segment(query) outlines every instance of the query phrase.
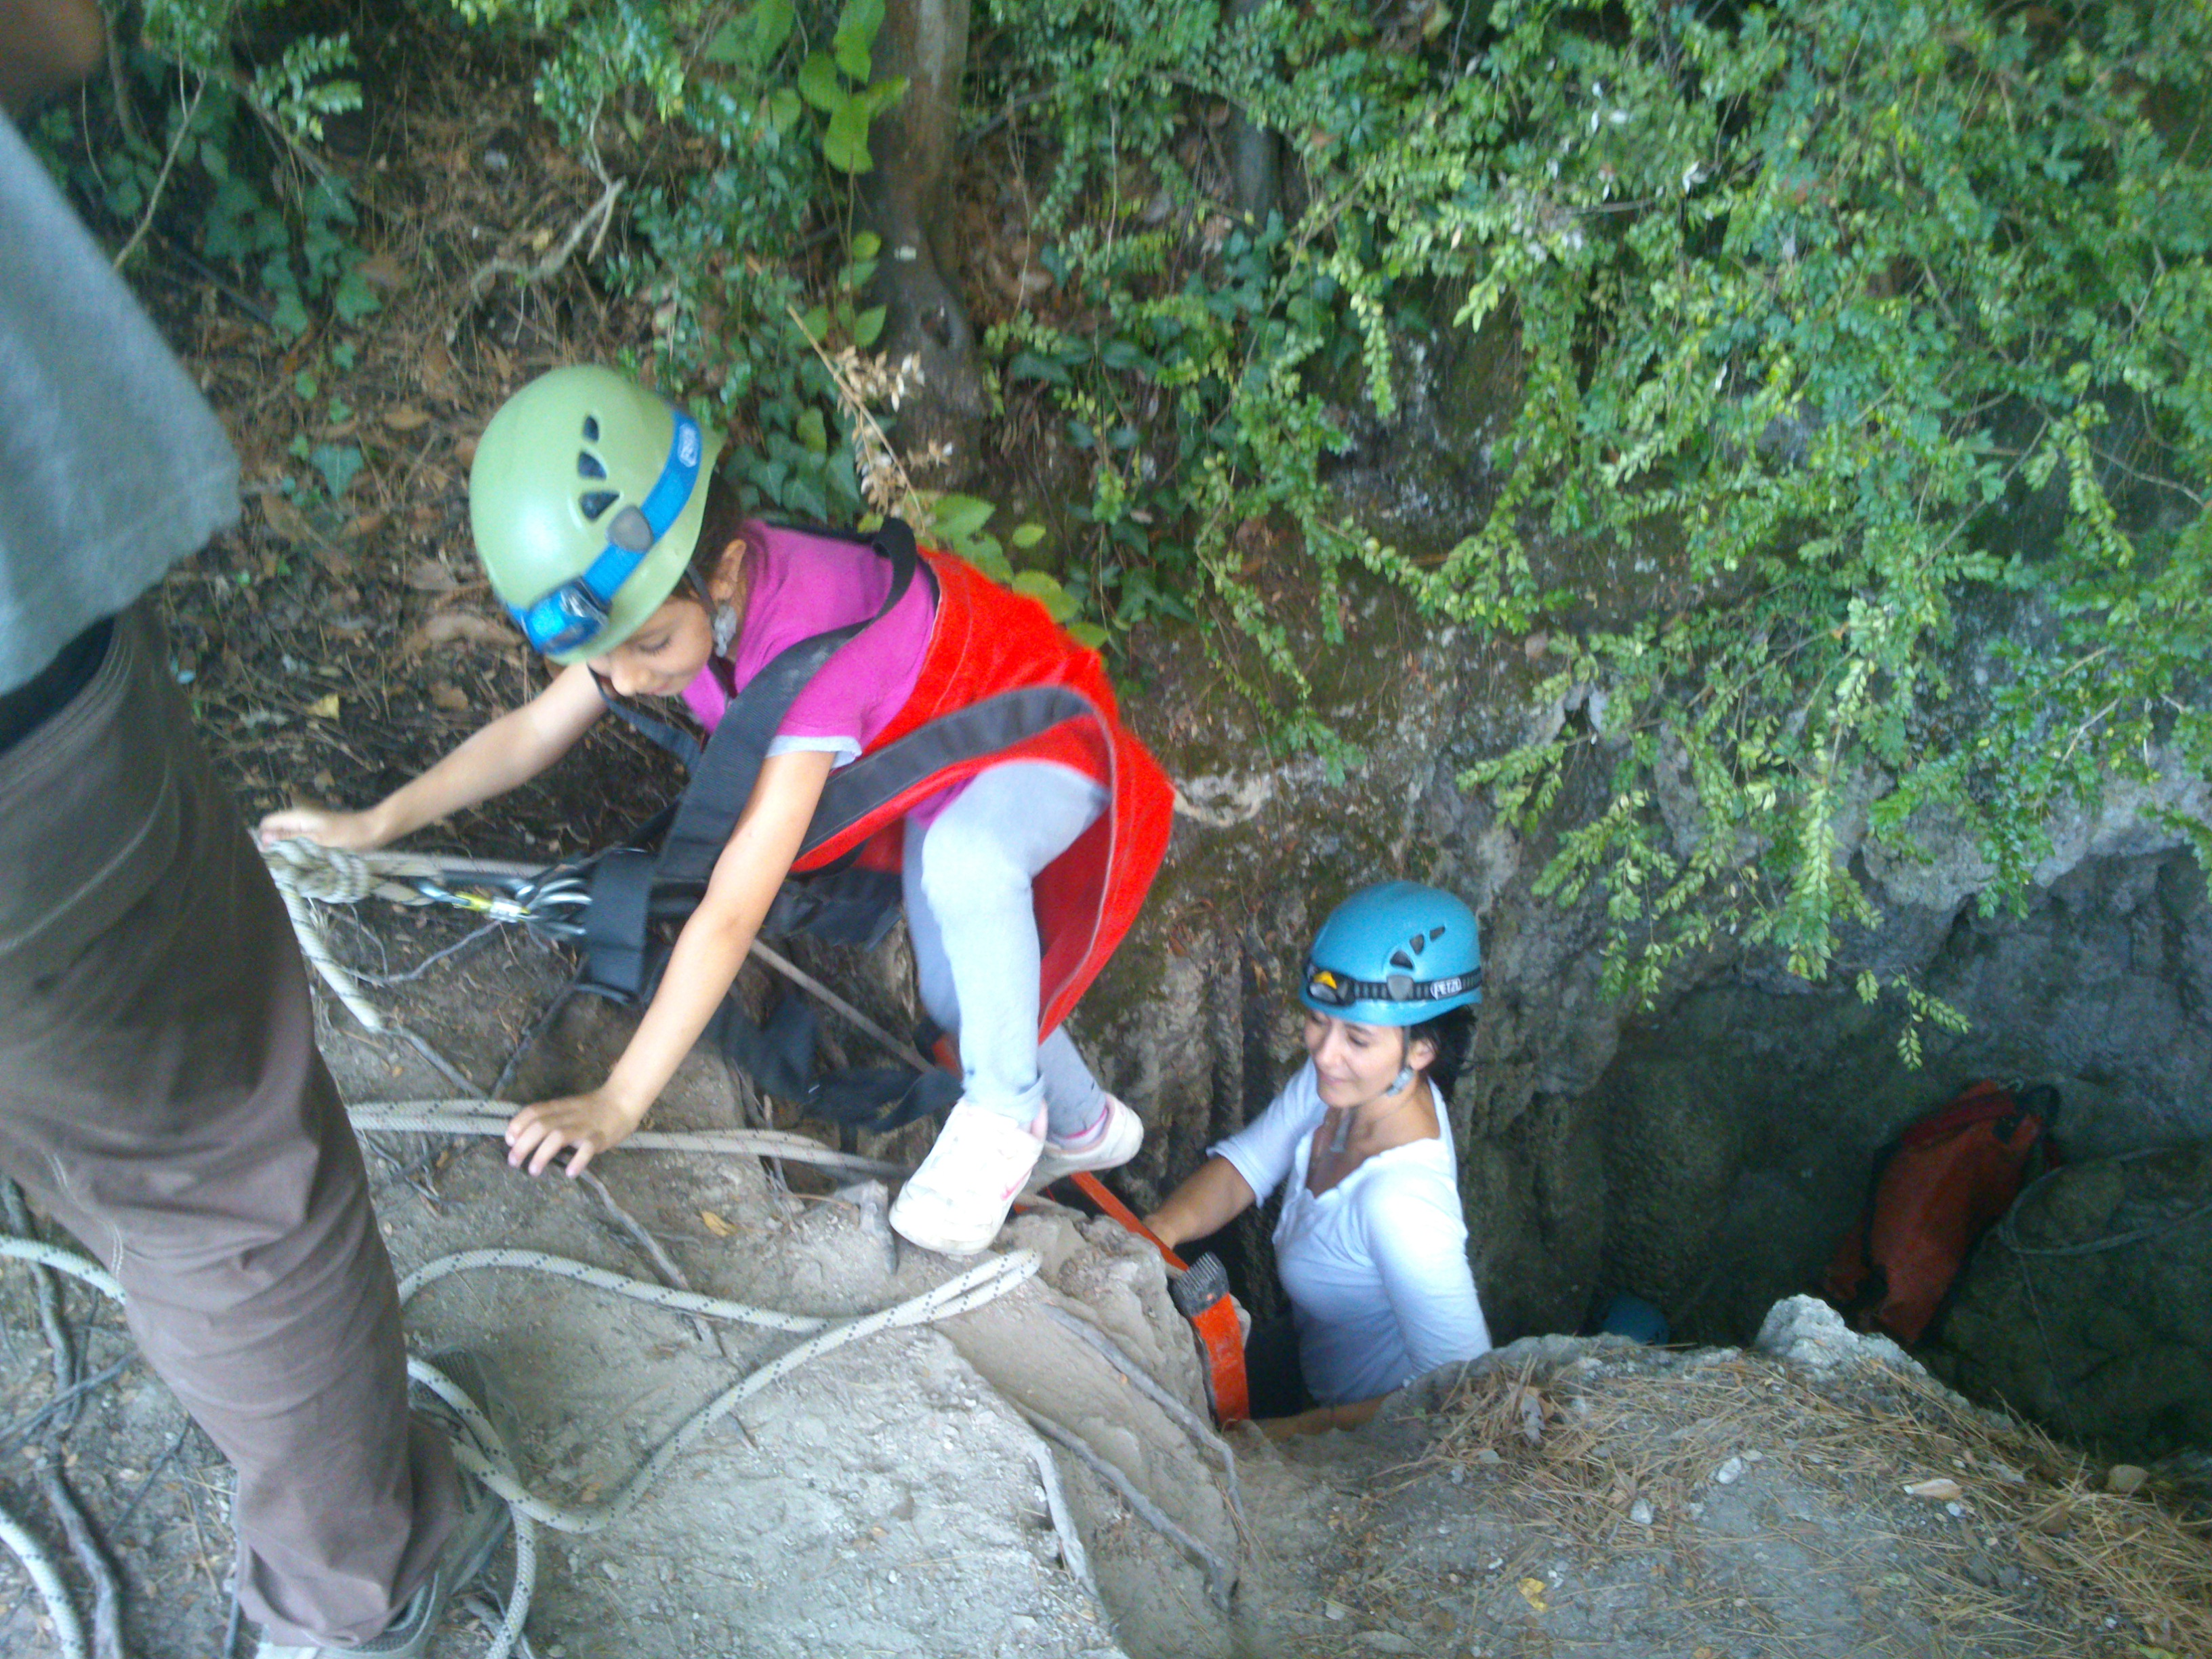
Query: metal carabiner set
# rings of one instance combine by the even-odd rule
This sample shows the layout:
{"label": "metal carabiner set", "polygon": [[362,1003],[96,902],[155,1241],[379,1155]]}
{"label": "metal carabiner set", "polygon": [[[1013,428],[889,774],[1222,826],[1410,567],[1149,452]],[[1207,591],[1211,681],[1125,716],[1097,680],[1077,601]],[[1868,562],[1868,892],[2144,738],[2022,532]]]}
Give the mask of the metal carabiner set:
{"label": "metal carabiner set", "polygon": [[587,880],[579,866],[563,863],[530,877],[472,874],[466,882],[450,884],[426,876],[413,877],[407,884],[428,902],[485,917],[490,921],[524,926],[548,938],[572,940],[583,936],[582,915],[590,902]]}

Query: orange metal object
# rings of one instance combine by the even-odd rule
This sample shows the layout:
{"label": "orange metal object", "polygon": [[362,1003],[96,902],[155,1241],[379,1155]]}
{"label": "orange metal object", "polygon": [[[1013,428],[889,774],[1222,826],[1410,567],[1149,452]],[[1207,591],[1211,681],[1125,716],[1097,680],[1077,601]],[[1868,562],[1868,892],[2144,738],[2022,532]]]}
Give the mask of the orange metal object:
{"label": "orange metal object", "polygon": [[[1249,1419],[1249,1401],[1241,1327],[1231,1297],[1224,1295],[1190,1320],[1208,1361],[1217,1421],[1224,1425]],[[1139,1218],[1091,1172],[1079,1170],[1069,1177],[1088,1198],[1128,1231],[1147,1240],[1158,1250],[1170,1268],[1179,1273],[1187,1270],[1188,1264],[1146,1228]]]}

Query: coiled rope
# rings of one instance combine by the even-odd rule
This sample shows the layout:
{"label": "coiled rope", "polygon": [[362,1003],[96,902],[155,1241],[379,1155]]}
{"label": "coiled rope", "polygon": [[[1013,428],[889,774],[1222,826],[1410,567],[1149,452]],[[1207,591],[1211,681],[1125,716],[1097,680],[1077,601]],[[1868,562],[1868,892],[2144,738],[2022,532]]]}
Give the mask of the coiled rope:
{"label": "coiled rope", "polygon": [[[456,1462],[510,1505],[514,1524],[515,1576],[503,1620],[487,1653],[487,1659],[507,1659],[526,1620],[535,1582],[538,1525],[574,1534],[597,1534],[624,1516],[689,1444],[739,1404],[823,1354],[885,1329],[929,1323],[978,1308],[1009,1292],[1037,1273],[1041,1260],[1034,1250],[1018,1249],[983,1261],[915,1297],[870,1315],[840,1321],[799,1315],[669,1289],[540,1251],[489,1249],[459,1253],[428,1262],[400,1282],[403,1304],[430,1284],[463,1272],[510,1269],[539,1273],[687,1314],[805,1335],[806,1339],[708,1400],[662,1440],[612,1498],[597,1505],[568,1507],[532,1493],[523,1482],[501,1437],[477,1402],[435,1366],[410,1355],[408,1375],[439,1397],[466,1425],[470,1434],[454,1442]],[[89,1659],[82,1625],[52,1558],[15,1519],[0,1510],[0,1538],[21,1560],[46,1606],[64,1659]],[[121,1285],[82,1255],[35,1240],[0,1236],[0,1256],[26,1261],[64,1272],[120,1304],[125,1298]]]}
{"label": "coiled rope", "polygon": [[295,838],[261,848],[262,857],[281,896],[303,954],[331,990],[368,1030],[382,1032],[386,1024],[348,969],[336,959],[323,929],[309,907],[310,902],[351,904],[373,896],[413,907],[439,902],[416,883],[465,880],[471,875],[503,879],[525,879],[540,873],[536,866],[481,860],[458,862],[387,852],[356,854]]}

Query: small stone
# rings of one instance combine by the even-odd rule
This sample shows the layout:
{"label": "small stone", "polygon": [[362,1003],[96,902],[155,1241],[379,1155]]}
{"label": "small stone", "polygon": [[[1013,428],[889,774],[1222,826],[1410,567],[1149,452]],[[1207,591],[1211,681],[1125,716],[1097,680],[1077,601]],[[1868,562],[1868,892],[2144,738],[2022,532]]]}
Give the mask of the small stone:
{"label": "small stone", "polygon": [[1333,1600],[1324,1600],[1324,1614],[1329,1620],[1342,1621],[1349,1617],[1349,1608]]}
{"label": "small stone", "polygon": [[2129,1464],[2115,1464],[2108,1471],[2106,1483],[2107,1491],[2120,1495],[2130,1495],[2141,1489],[2149,1478],[2148,1470],[2141,1467]]}
{"label": "small stone", "polygon": [[1475,1462],[1485,1466],[1498,1466],[1502,1464],[1503,1460],[1500,1455],[1495,1449],[1486,1446],[1478,1449],[1475,1455]]}
{"label": "small stone", "polygon": [[1733,1484],[1744,1472],[1745,1460],[1739,1456],[1731,1456],[1715,1471],[1711,1478],[1715,1484],[1724,1486]]}
{"label": "small stone", "polygon": [[1940,1477],[1907,1484],[1903,1489],[1907,1495],[1936,1502],[1949,1503],[1963,1496],[1963,1488],[1954,1480]]}
{"label": "small stone", "polygon": [[1653,1524],[1654,1516],[1652,1507],[1648,1499],[1639,1498],[1633,1502],[1629,1510],[1629,1517],[1632,1523],[1640,1527],[1649,1527]]}

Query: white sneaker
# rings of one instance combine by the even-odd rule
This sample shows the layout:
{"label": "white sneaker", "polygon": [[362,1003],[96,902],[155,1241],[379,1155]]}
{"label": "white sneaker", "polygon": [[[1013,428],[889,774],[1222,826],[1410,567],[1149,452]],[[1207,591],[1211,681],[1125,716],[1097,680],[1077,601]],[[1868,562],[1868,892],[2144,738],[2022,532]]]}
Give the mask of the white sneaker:
{"label": "white sneaker", "polygon": [[1062,1144],[1048,1138],[1024,1190],[1033,1192],[1075,1172],[1117,1168],[1133,1159],[1143,1145],[1144,1124],[1133,1109],[1111,1094],[1104,1096],[1105,1115],[1103,1125],[1091,1136],[1079,1142]]}
{"label": "white sneaker", "polygon": [[1033,1128],[1025,1129],[1006,1116],[974,1105],[963,1098],[956,1103],[926,1159],[902,1187],[889,1213],[891,1228],[916,1245],[946,1255],[966,1255],[981,1252],[996,1236],[1043,1149],[1043,1112],[1041,1108]]}

